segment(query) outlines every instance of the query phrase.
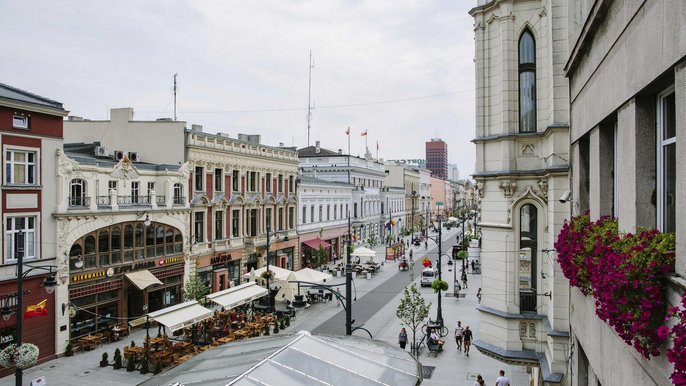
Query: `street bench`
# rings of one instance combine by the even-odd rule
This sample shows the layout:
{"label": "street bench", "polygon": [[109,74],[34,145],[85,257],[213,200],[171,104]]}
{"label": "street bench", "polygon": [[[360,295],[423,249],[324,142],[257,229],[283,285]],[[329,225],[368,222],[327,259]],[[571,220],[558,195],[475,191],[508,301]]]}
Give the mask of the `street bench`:
{"label": "street bench", "polygon": [[440,345],[436,344],[434,344],[429,341],[428,343],[427,341],[427,346],[429,350],[429,352],[427,355],[427,356],[431,356],[433,353],[435,358],[438,354],[439,353],[443,351],[442,347]]}

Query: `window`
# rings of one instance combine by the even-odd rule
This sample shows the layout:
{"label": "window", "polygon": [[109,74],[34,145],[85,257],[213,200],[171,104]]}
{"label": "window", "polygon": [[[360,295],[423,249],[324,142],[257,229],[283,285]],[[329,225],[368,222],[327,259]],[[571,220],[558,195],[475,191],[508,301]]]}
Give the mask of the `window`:
{"label": "window", "polygon": [[283,175],[279,174],[278,177],[277,187],[278,189],[278,193],[283,193]]}
{"label": "window", "polygon": [[315,207],[314,205],[311,205],[310,210],[310,221],[313,222],[315,221],[314,211]]}
{"label": "window", "polygon": [[658,128],[657,132],[658,156],[658,226],[661,231],[674,233],[676,230],[676,108],[674,87],[670,88],[658,96]]}
{"label": "window", "polygon": [[238,192],[239,190],[239,178],[240,178],[238,170],[234,170],[232,173],[232,191],[234,192]]}
{"label": "window", "polygon": [[[353,214],[354,218],[357,218],[357,203],[354,203],[353,210],[354,213]],[[346,206],[347,208],[347,205]]]}
{"label": "window", "polygon": [[272,177],[271,173],[266,173],[265,191],[267,192],[271,192],[272,178]]}
{"label": "window", "polygon": [[323,205],[319,205],[319,212],[318,221],[320,221],[320,223],[323,219]]}
{"label": "window", "polygon": [[233,210],[232,213],[232,237],[239,237],[239,233],[240,215],[240,210]]}
{"label": "window", "polygon": [[537,308],[536,292],[537,284],[537,266],[536,262],[537,240],[537,208],[531,204],[526,204],[521,207],[520,211],[519,254],[518,275],[520,295],[520,312],[536,312]]}
{"label": "window", "polygon": [[251,209],[249,212],[249,229],[250,231],[249,236],[257,236],[258,216],[258,210],[256,209]]}
{"label": "window", "polygon": [[27,259],[36,258],[35,246],[36,240],[36,217],[32,216],[24,217],[8,217],[6,221],[5,246],[6,245],[5,260],[15,260],[19,253],[23,253],[23,258]]}
{"label": "window", "polygon": [[279,208],[278,211],[278,230],[283,230],[284,220],[284,210],[283,208]]}
{"label": "window", "polygon": [[131,202],[135,204],[135,203],[139,203],[140,187],[140,183],[137,181],[132,181],[131,184]]}
{"label": "window", "polygon": [[77,207],[88,206],[89,204],[85,195],[86,193],[86,181],[82,179],[73,179],[70,183],[70,196],[68,199],[68,207]]}
{"label": "window", "polygon": [[302,224],[306,224],[307,223],[306,218],[307,207],[305,206],[303,206],[302,209]]}
{"label": "window", "polygon": [[13,118],[13,127],[16,128],[28,129],[28,122],[29,120],[27,116],[19,115],[14,115]]}
{"label": "window", "polygon": [[334,205],[333,208],[333,219],[336,220],[337,218],[337,210],[338,206],[336,205]]}
{"label": "window", "polygon": [[180,205],[186,204],[184,203],[185,199],[183,196],[183,185],[179,183],[175,183],[173,187],[173,204]]}
{"label": "window", "polygon": [[194,221],[195,241],[198,242],[203,242],[205,241],[204,236],[204,212],[195,212],[194,217]]}
{"label": "window", "polygon": [[288,210],[288,229],[293,229],[294,227],[294,218],[295,208],[293,207],[289,207]]}
{"label": "window", "polygon": [[147,195],[150,200],[151,198],[153,190],[154,192],[155,190],[155,182],[148,182],[147,185]]}
{"label": "window", "polygon": [[224,213],[223,211],[216,211],[215,214],[215,240],[220,240],[224,239],[223,219]]}
{"label": "window", "polygon": [[530,132],[536,132],[536,61],[535,42],[533,36],[530,31],[526,30],[521,36],[519,42],[519,132],[523,133]]}
{"label": "window", "polygon": [[37,185],[37,167],[36,163],[37,157],[37,153],[32,151],[18,150],[6,150],[6,171],[6,184],[13,184]]}
{"label": "window", "polygon": [[288,192],[290,193],[294,192],[294,188],[293,184],[294,182],[294,178],[293,176],[289,176],[288,179]]}
{"label": "window", "polygon": [[117,187],[118,185],[116,180],[112,180],[108,181],[108,190],[107,194],[109,195],[112,190],[116,193],[115,194],[117,193]]}
{"label": "window", "polygon": [[267,226],[271,227],[272,223],[272,209],[270,208],[266,208],[265,214],[265,218],[266,224]]}
{"label": "window", "polygon": [[349,218],[349,204],[346,204],[346,217],[344,218]]}
{"label": "window", "polygon": [[256,186],[257,176],[257,172],[249,172],[249,191],[254,192],[258,191],[257,190]]}
{"label": "window", "polygon": [[330,219],[330,205],[327,205],[326,212],[326,220],[329,221]]}
{"label": "window", "polygon": [[203,183],[204,171],[203,167],[195,167],[194,184],[194,190],[197,191],[204,191]]}
{"label": "window", "polygon": [[216,168],[214,172],[214,191],[219,192],[223,191],[223,173],[222,169]]}

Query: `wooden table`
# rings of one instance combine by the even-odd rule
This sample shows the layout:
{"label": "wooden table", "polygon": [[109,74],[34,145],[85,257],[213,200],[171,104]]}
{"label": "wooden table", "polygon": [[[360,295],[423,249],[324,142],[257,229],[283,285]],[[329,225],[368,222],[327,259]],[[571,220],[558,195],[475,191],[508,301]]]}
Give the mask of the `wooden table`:
{"label": "wooden table", "polygon": [[235,339],[232,337],[225,337],[217,339],[217,341],[223,344],[226,344],[234,341]]}
{"label": "wooden table", "polygon": [[158,352],[151,353],[151,357],[153,360],[153,364],[158,361],[162,362],[163,363],[167,362],[172,355],[173,357],[173,353],[168,351],[156,351]]}
{"label": "wooden table", "polygon": [[188,354],[183,356],[182,356],[178,358],[174,361],[176,365],[184,362],[192,358],[193,356],[192,354]]}
{"label": "wooden table", "polygon": [[128,350],[129,353],[135,356],[136,359],[140,358],[145,352],[145,347],[141,346],[136,346],[132,347],[129,347]]}
{"label": "wooden table", "polygon": [[249,336],[251,332],[240,330],[234,332],[234,335],[241,339]]}
{"label": "wooden table", "polygon": [[90,350],[95,349],[96,345],[100,342],[100,338],[98,337],[89,335],[81,338],[79,340],[83,349],[86,350]]}
{"label": "wooden table", "polygon": [[175,352],[179,352],[184,353],[188,351],[193,345],[191,342],[180,342],[175,344],[174,344],[173,348]]}

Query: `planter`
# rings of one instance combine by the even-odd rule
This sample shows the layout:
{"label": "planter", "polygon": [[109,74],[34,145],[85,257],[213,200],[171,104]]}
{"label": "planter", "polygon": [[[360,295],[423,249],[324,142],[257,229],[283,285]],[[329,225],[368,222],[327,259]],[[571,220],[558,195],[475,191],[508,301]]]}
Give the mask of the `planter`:
{"label": "planter", "polygon": [[20,369],[25,369],[35,365],[39,355],[39,350],[36,345],[29,343],[25,343],[20,346],[18,346],[11,344],[1,351],[0,352],[0,365],[6,368],[14,366]]}
{"label": "planter", "polygon": [[367,272],[367,279],[371,279],[372,278],[372,274],[371,272]]}
{"label": "planter", "polygon": [[341,277],[341,271],[339,270],[336,271],[336,276],[339,277]]}

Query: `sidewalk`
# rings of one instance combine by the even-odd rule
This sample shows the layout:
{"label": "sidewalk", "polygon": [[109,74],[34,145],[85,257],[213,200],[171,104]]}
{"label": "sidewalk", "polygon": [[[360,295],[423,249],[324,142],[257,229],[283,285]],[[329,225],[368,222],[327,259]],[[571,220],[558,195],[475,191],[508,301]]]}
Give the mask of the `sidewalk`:
{"label": "sidewalk", "polygon": [[[459,318],[464,326],[469,325],[478,340],[479,314],[475,307],[477,301],[475,295],[481,283],[480,275],[469,274],[467,294],[465,298],[442,297],[443,317],[450,331],[443,352],[436,357],[427,357],[428,352],[424,347],[418,359],[425,367],[435,367],[430,379],[426,378],[421,385],[473,385],[476,374],[482,374],[487,384],[494,384],[498,369],[504,369],[513,386],[524,386],[529,384],[525,368],[509,366],[485,356],[472,347],[469,358],[457,351],[451,329]],[[24,371],[24,384],[29,385],[32,379],[45,375],[48,386],[98,385],[102,386],[135,385],[151,378],[152,374],[141,375],[138,371],[128,373],[125,369],[115,370],[110,366],[102,369],[98,365],[103,352],[107,352],[111,362],[115,348],[122,349],[133,340],[140,346],[145,339],[145,329],[135,331],[127,338],[119,342],[106,344],[90,352],[78,353],[71,357],[58,358]],[[364,325],[372,334],[374,339],[396,346],[398,332],[402,326],[394,314],[403,293],[399,293],[389,302],[382,306]],[[291,326],[280,333],[292,333],[302,330],[312,331],[344,309],[334,301],[314,304],[304,309],[298,309],[296,319],[292,321]],[[398,262],[384,262],[384,244],[373,249],[377,252],[374,262],[383,264],[380,271],[370,279],[359,277],[354,280],[358,300],[369,293],[398,272]],[[415,282],[427,301],[432,303],[430,317],[435,320],[437,296],[430,288],[420,288],[418,278],[404,272],[394,278],[406,278],[408,284]],[[423,246],[412,246],[415,264],[425,255],[435,262],[437,257],[436,244],[430,240],[428,252]],[[451,284],[448,293],[452,295],[452,273],[444,256],[442,263],[443,278]],[[444,246],[454,242],[457,229],[443,230]],[[0,378],[0,386],[14,385],[14,375]],[[344,277],[334,277],[328,284],[344,283]],[[345,321],[341,320],[341,336],[345,331]],[[155,336],[158,330],[151,327],[150,336]],[[355,335],[366,336],[365,331],[355,331]]]}

